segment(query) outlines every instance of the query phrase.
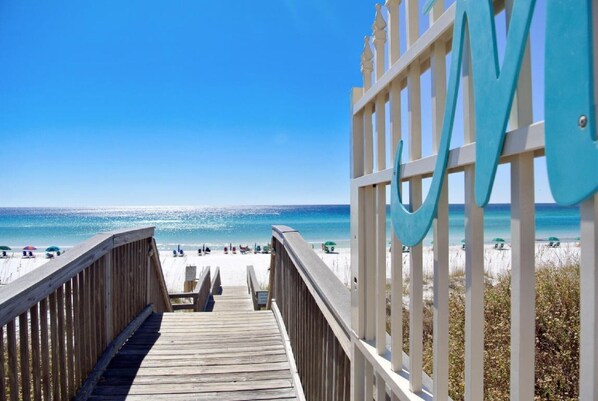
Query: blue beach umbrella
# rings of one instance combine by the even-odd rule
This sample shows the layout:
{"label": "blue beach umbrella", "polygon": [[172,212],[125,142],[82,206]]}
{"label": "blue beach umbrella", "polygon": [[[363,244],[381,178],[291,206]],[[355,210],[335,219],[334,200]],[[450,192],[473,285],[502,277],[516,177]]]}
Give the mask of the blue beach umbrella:
{"label": "blue beach umbrella", "polygon": [[45,249],[46,252],[59,252],[60,250],[61,249],[57,246],[51,246]]}

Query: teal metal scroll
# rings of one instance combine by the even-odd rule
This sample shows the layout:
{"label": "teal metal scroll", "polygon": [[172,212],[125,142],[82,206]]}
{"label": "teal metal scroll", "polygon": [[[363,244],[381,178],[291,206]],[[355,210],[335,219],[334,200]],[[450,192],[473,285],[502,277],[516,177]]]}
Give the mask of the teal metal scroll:
{"label": "teal metal scroll", "polygon": [[545,144],[548,173],[551,191],[556,201],[561,204],[569,205],[578,203],[590,196],[598,190],[598,141],[596,141],[596,107],[594,95],[592,24],[592,0],[550,0],[547,5],[546,25],[545,100]]}
{"label": "teal metal scroll", "polygon": [[[403,206],[400,190],[400,173],[402,141],[399,146],[395,158],[395,168],[391,184],[391,217],[396,235],[405,245],[414,246],[421,242],[428,231],[436,214],[437,205],[445,174],[460,79],[465,33],[468,29],[471,47],[476,120],[476,150],[475,193],[476,203],[482,207],[488,203],[500,155],[504,141],[509,116],[530,26],[535,0],[515,0],[507,40],[502,70],[499,67],[492,0],[457,0],[452,48],[453,50],[440,146],[429,192],[421,207],[416,211],[409,211]],[[426,4],[427,9],[433,5],[433,1]]]}

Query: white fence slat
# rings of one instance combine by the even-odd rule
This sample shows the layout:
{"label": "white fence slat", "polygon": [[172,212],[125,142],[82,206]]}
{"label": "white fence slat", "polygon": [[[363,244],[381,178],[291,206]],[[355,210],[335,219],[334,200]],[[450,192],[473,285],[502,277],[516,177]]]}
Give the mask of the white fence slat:
{"label": "white fence slat", "polygon": [[376,350],[380,355],[384,355],[386,344],[386,192],[385,185],[379,185],[375,188],[377,196],[377,200],[376,215],[377,219],[376,224],[377,228],[376,232],[376,276],[377,280],[376,285]]}
{"label": "white fence slat", "polygon": [[364,110],[364,118],[363,116],[364,128],[363,130],[364,134],[364,164],[365,174],[371,174],[373,171],[373,129],[372,118],[373,112],[371,103]]}
{"label": "white fence slat", "polygon": [[365,334],[365,302],[366,298],[365,293],[366,288],[365,283],[365,237],[365,189],[359,187],[353,183],[351,187],[351,274],[351,298],[352,320],[352,327],[356,334],[360,338],[364,338]]}
{"label": "white fence slat", "polygon": [[535,323],[535,228],[534,191],[534,165],[533,154],[528,153],[517,156],[511,165],[511,229],[512,243],[511,252],[512,268],[511,291],[511,369],[510,392],[511,400],[531,400],[534,396]]}
{"label": "white fence slat", "polygon": [[[448,178],[445,174],[445,179],[438,203],[437,214],[433,227],[434,247],[434,281],[433,285],[434,297],[433,346],[433,371],[434,386],[433,393],[436,400],[448,400],[449,338],[449,273],[448,192]],[[434,43],[431,60],[432,90],[433,150],[436,154],[439,148],[446,97],[446,48],[443,42]],[[443,7],[443,2],[439,1],[433,8]],[[437,18],[438,9],[433,13]]]}
{"label": "white fence slat", "polygon": [[376,98],[375,113],[375,120],[377,140],[376,145],[377,149],[376,158],[377,159],[376,168],[379,172],[386,168],[386,135],[385,131],[386,125],[385,110],[385,99],[384,95],[380,95]]}
{"label": "white fence slat", "polygon": [[400,0],[386,0],[385,6],[388,11],[388,42],[390,65],[394,64],[399,59],[400,53],[400,37],[399,14],[399,8]]}
{"label": "white fence slat", "polygon": [[411,47],[419,37],[419,4],[418,0],[405,0],[405,8],[406,16],[405,20],[407,27],[406,31],[406,35],[407,48]]}
{"label": "white fence slat", "polygon": [[583,202],[580,207],[581,222],[580,226],[581,236],[580,299],[580,323],[581,327],[580,334],[580,400],[587,401],[598,399],[598,310],[598,270],[598,193],[591,198]]}
{"label": "white fence slat", "polygon": [[365,275],[361,278],[362,282],[366,286],[365,291],[365,338],[367,342],[375,339],[376,305],[375,264],[376,266],[376,220],[375,216],[376,206],[376,195],[374,187],[366,187],[365,192]]}
{"label": "white fence slat", "polygon": [[466,260],[465,264],[466,286],[465,325],[465,401],[483,400],[483,388],[484,366],[483,360],[484,350],[484,269],[483,240],[484,236],[483,229],[483,210],[476,206],[474,200],[474,170],[472,166],[465,168],[465,230]]}
{"label": "white fence slat", "polygon": [[373,384],[374,386],[373,380],[373,376],[374,372],[372,364],[366,359],[365,362],[365,373],[364,371],[365,379],[365,400],[368,401],[373,400]]}
{"label": "white fence slat", "polygon": [[391,347],[391,362],[393,371],[401,371],[402,367],[402,318],[403,320],[402,309],[403,277],[402,260],[402,244],[392,230],[391,259]]}
{"label": "white fence slat", "polygon": [[[410,387],[411,391],[416,392],[421,391],[422,387],[423,357],[423,248],[421,243],[411,248],[410,253],[410,274],[409,297],[410,301],[409,312],[409,337],[410,359],[409,357]],[[420,178],[415,178],[410,181],[410,204],[415,209],[421,205],[421,198],[422,182]]]}
{"label": "white fence slat", "polygon": [[353,337],[352,346],[351,371],[351,388],[350,401],[364,401],[365,383],[365,363],[366,363],[364,355],[359,351],[355,341],[360,341],[354,338]]}
{"label": "white fence slat", "polygon": [[[466,166],[464,171],[465,207],[465,240],[466,252],[465,273],[466,277],[465,324],[465,401],[483,400],[484,354],[484,249],[483,210],[476,206],[474,196],[474,165]],[[473,80],[469,46],[469,42],[466,38],[463,53],[463,74],[462,85],[463,89],[464,135],[464,143],[470,143],[475,141],[475,116],[473,92]],[[465,35],[468,38],[468,31]]]}

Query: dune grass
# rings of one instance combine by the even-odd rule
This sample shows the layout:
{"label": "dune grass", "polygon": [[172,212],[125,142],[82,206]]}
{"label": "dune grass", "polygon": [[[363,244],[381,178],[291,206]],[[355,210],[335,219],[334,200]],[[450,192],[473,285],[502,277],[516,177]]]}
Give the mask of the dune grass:
{"label": "dune grass", "polygon": [[[545,265],[536,269],[536,330],[535,385],[535,400],[572,400],[578,398],[579,363],[579,263],[564,265]],[[485,297],[485,307],[484,400],[509,400],[510,374],[510,274],[505,274],[493,280],[486,280]],[[465,310],[464,275],[456,274],[451,276],[449,303],[449,392],[452,400],[464,400],[464,344]],[[432,378],[433,368],[432,342],[433,338],[433,306],[431,301],[426,301],[424,309],[424,326],[423,330],[424,346],[424,369]],[[403,345],[405,352],[409,353],[409,311],[403,309]],[[388,330],[390,333],[390,321],[388,321]]]}

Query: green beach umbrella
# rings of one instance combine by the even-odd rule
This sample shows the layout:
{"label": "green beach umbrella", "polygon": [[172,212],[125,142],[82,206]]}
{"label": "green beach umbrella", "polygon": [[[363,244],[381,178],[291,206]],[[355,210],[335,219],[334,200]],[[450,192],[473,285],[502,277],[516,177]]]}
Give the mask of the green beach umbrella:
{"label": "green beach umbrella", "polygon": [[491,241],[499,243],[503,243],[506,241],[502,238],[498,237],[495,238]]}
{"label": "green beach umbrella", "polygon": [[548,238],[548,241],[560,241],[559,238],[552,236]]}
{"label": "green beach umbrella", "polygon": [[1,247],[0,245],[0,251],[6,251],[11,250],[11,248],[7,246],[2,245]]}
{"label": "green beach umbrella", "polygon": [[336,243],[332,241],[327,241],[323,244],[326,246],[336,246]]}
{"label": "green beach umbrella", "polygon": [[56,252],[60,251],[60,248],[57,246],[51,246],[49,247],[44,251],[49,252]]}
{"label": "green beach umbrella", "polygon": [[463,244],[467,243],[466,242],[465,239],[462,239],[461,242]]}

